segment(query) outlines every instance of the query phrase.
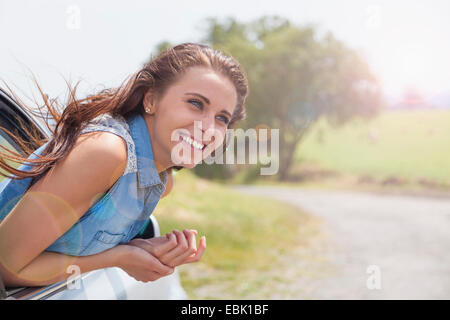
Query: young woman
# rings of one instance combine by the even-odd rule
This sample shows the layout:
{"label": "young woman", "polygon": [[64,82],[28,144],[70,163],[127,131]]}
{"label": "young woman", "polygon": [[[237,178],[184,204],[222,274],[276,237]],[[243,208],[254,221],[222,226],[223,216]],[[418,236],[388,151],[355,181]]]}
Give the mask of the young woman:
{"label": "young woman", "polygon": [[[223,145],[227,129],[246,117],[244,105],[248,92],[248,83],[244,72],[235,59],[207,46],[193,43],[183,43],[161,53],[116,90],[107,89],[83,99],[75,99],[75,90],[70,89],[71,99],[60,114],[41,91],[46,105],[56,122],[51,140],[39,142],[38,150],[28,150],[29,158],[23,158],[18,154],[1,152],[0,167],[11,174],[0,185],[0,272],[7,286],[25,286],[48,285],[65,279],[71,274],[66,272],[68,265],[78,265],[82,273],[106,267],[119,267],[137,280],[147,282],[171,274],[178,265],[199,261],[206,247],[206,238],[202,237],[197,248],[195,230],[174,231],[163,236],[145,239],[139,237],[158,201],[170,192],[173,182],[171,169],[192,168],[199,162],[195,155],[200,150],[202,160]],[[6,163],[5,159],[18,160],[23,164],[16,169]],[[176,155],[173,150],[179,146],[191,151]],[[211,139],[205,138],[208,130],[215,131]],[[202,134],[198,135],[198,123]]]}

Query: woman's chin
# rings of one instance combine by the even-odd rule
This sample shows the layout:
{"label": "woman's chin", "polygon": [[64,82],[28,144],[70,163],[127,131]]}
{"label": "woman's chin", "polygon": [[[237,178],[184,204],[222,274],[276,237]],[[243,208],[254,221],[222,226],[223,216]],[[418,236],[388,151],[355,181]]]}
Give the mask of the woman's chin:
{"label": "woman's chin", "polygon": [[192,169],[197,166],[195,165],[197,164],[191,164],[193,163],[189,164],[183,164],[184,167],[188,169]]}
{"label": "woman's chin", "polygon": [[179,164],[173,164],[176,166],[181,166],[188,169],[191,169],[197,166],[200,163],[196,163],[192,161],[194,160],[185,160],[187,161],[183,160],[178,163]]}

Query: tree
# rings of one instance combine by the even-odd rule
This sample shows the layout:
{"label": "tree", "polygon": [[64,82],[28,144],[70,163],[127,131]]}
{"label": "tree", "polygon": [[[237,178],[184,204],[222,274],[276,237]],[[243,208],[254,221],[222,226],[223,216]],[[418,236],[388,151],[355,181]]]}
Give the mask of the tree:
{"label": "tree", "polygon": [[280,161],[279,180],[286,179],[294,157],[295,150],[307,131],[315,121],[324,115],[333,125],[340,125],[355,116],[369,117],[375,115],[383,105],[380,86],[375,76],[371,73],[367,64],[355,51],[347,47],[329,33],[322,39],[317,39],[313,26],[302,27],[294,26],[286,19],[276,16],[270,16],[261,18],[249,24],[243,24],[230,17],[223,24],[213,18],[208,19],[206,35],[202,41],[238,59],[247,72],[250,85],[250,94],[246,104],[247,108],[247,117],[243,126],[249,128],[263,123],[271,127],[280,129]]}

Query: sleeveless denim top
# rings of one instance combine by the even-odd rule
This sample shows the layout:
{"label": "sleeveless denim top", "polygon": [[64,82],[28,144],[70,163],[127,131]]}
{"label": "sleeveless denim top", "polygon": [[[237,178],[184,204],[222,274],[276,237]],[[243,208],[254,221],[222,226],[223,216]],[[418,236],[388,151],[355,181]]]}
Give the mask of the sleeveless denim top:
{"label": "sleeveless denim top", "polygon": [[[95,254],[113,247],[118,244],[126,243],[136,236],[146,224],[166,187],[167,177],[167,171],[158,174],[154,161],[154,156],[149,132],[143,116],[139,114],[134,114],[127,119],[119,115],[114,117],[108,113],[101,115],[85,125],[80,134],[96,131],[105,131],[113,133],[123,138],[127,145],[127,165],[123,174],[109,190],[87,210],[83,216],[65,233],[45,250],[60,253],[77,256],[83,256]],[[17,180],[7,178],[0,182],[0,221],[4,219],[21,198],[32,178]],[[28,159],[36,159],[35,154],[40,155],[48,143],[47,142],[32,153]],[[26,164],[20,165],[19,170],[29,170],[33,167]]]}

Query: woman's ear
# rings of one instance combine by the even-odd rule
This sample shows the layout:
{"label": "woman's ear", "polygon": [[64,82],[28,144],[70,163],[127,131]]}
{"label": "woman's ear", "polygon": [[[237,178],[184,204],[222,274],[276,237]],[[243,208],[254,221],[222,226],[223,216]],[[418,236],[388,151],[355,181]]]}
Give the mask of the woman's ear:
{"label": "woman's ear", "polygon": [[152,114],[156,111],[156,106],[155,101],[156,103],[156,97],[151,88],[145,94],[143,100],[143,106],[147,113]]}

